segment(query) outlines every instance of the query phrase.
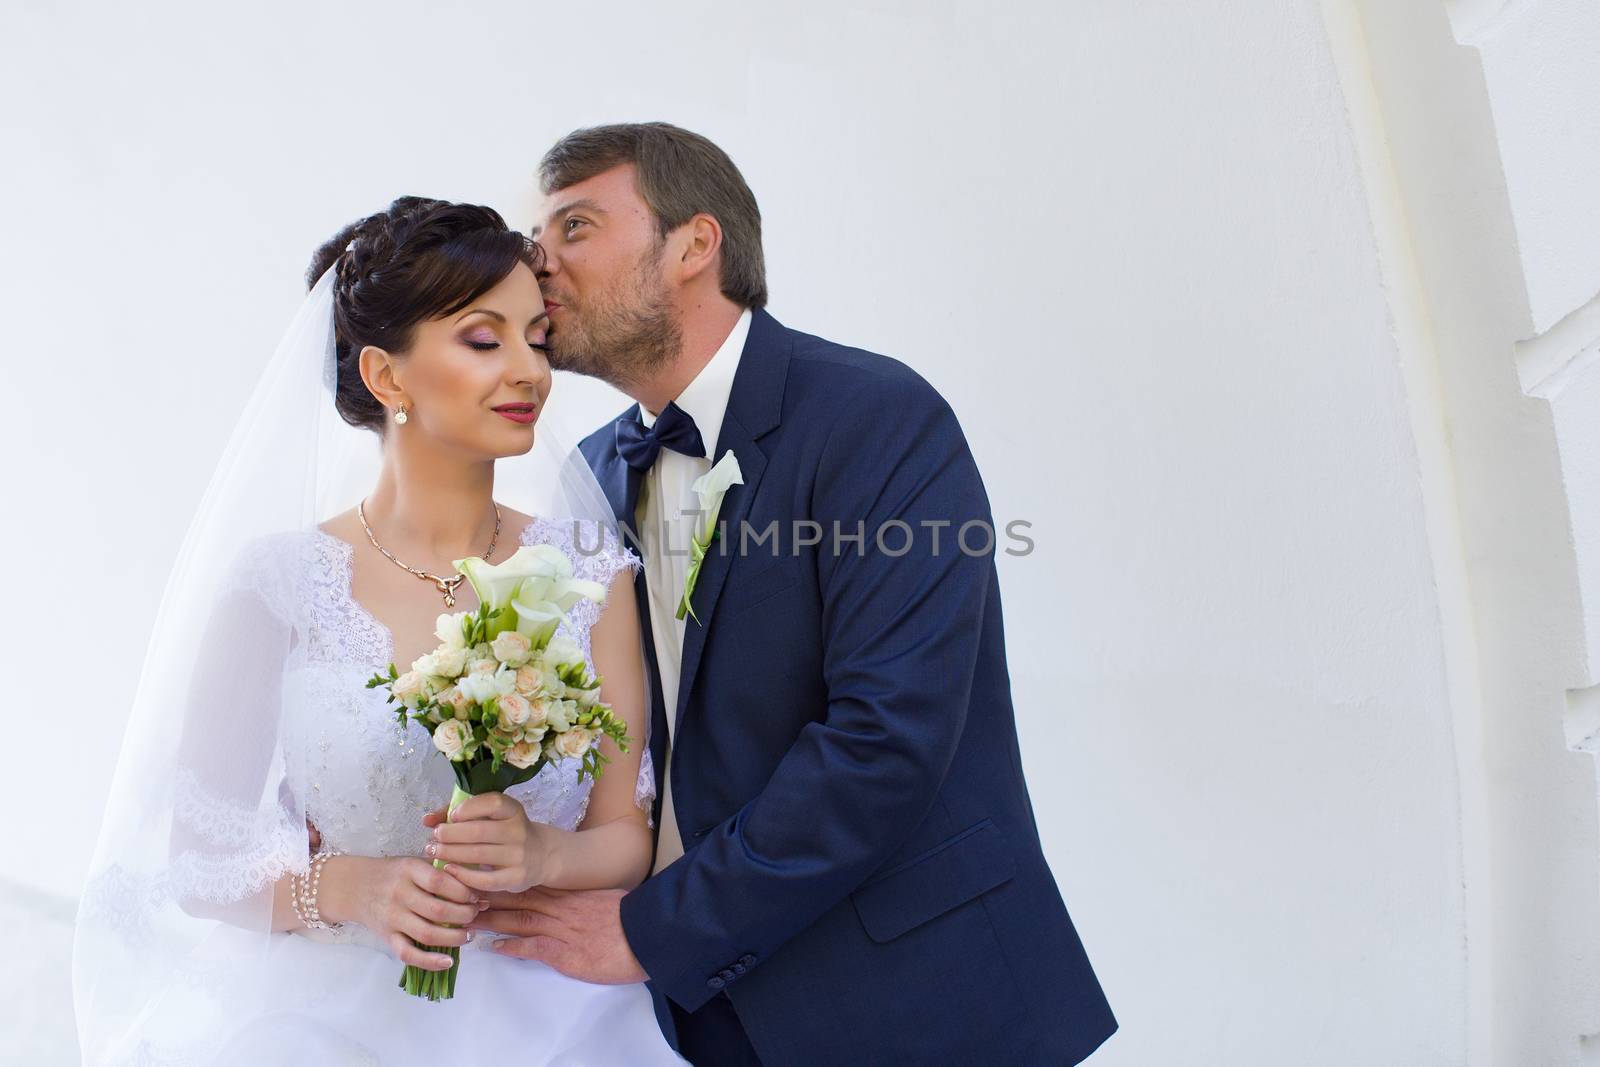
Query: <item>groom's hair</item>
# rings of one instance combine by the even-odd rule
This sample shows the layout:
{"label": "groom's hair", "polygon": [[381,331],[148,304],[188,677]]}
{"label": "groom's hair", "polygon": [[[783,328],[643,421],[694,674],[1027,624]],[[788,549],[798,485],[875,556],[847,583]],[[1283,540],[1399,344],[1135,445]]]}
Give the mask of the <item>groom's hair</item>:
{"label": "groom's hair", "polygon": [[713,216],[723,229],[719,285],[724,297],[744,306],[762,308],[768,300],[761,235],[760,211],[750,189],[729,156],[705,137],[665,122],[597,126],[573,131],[548,150],[539,166],[541,191],[547,195],[629,162],[636,167],[638,192],[655,215],[661,238],[700,212]]}

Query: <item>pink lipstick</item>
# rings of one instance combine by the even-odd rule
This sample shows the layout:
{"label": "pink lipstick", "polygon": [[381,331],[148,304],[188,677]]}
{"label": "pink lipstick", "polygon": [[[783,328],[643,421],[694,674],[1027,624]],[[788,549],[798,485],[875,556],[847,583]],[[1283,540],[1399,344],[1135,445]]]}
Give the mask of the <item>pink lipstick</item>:
{"label": "pink lipstick", "polygon": [[506,404],[491,409],[512,421],[522,424],[532,424],[535,420],[536,414],[534,404]]}

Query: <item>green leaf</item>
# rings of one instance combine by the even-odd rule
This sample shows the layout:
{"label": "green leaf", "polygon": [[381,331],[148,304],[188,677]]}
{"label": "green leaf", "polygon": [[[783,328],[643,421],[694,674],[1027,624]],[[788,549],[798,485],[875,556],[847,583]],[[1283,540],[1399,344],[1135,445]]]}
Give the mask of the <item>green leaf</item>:
{"label": "green leaf", "polygon": [[547,761],[542,757],[531,767],[524,769],[502,762],[497,768],[492,760],[480,759],[474,762],[470,768],[458,772],[458,778],[464,776],[463,789],[473,795],[496,791],[503,792],[510,787],[530,780],[541,770]]}

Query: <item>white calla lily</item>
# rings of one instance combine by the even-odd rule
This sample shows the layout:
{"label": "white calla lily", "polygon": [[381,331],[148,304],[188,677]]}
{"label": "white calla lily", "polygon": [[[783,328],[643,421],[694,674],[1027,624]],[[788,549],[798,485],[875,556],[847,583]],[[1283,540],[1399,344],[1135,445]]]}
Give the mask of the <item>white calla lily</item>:
{"label": "white calla lily", "polygon": [[696,493],[702,514],[700,530],[696,539],[704,543],[709,539],[714,528],[724,496],[732,485],[743,484],[742,472],[735,454],[730,450],[724,454],[711,469],[691,483],[691,489]]}
{"label": "white calla lily", "polygon": [[724,497],[732,485],[743,484],[742,470],[735,454],[730,449],[703,475],[691,483],[691,489],[696,493],[700,507],[701,517],[697,530],[691,538],[690,563],[675,615],[676,619],[684,619],[686,612],[698,624],[700,620],[693,610],[692,598],[704,558],[711,544]]}
{"label": "white calla lily", "polygon": [[517,616],[516,631],[527,636],[533,648],[543,648],[553,635],[565,615],[558,605],[549,601],[527,599],[520,595],[511,604]]}
{"label": "white calla lily", "polygon": [[571,575],[571,563],[561,551],[551,544],[520,546],[514,554],[500,564],[490,564],[477,556],[453,561],[453,566],[467,577],[477,594],[481,604],[488,605],[492,612],[498,612],[508,604],[522,583],[532,580],[554,581]]}
{"label": "white calla lily", "polygon": [[600,583],[583,579],[569,578],[561,581],[553,591],[549,599],[559,605],[563,611],[568,611],[580,601],[585,599],[604,604],[608,589]]}

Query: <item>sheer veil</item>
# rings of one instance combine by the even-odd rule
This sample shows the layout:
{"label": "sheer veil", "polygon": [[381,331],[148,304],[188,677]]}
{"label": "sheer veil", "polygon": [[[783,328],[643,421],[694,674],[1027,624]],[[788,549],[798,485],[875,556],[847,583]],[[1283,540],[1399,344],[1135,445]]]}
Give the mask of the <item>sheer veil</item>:
{"label": "sheer veil", "polygon": [[[240,978],[269,950],[274,881],[309,867],[305,799],[292,793],[289,770],[303,757],[284,713],[294,697],[285,677],[306,659],[304,583],[310,567],[307,528],[355,504],[376,482],[382,456],[377,435],[343,422],[333,401],[335,261],[306,295],[244,408],[183,541],[153,627],[79,914],[74,947],[73,981],[80,1042],[86,1064],[209,1062],[237,1013]],[[496,500],[544,519],[596,522],[616,534],[615,516],[580,454],[556,441],[542,418],[530,452],[496,461]]]}

